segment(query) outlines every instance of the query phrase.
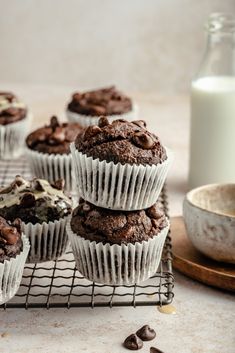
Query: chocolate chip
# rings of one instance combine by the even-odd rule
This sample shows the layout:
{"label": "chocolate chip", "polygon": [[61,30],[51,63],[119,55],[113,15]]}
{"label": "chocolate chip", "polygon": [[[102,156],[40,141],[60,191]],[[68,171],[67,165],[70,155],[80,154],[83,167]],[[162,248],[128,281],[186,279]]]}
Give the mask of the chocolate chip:
{"label": "chocolate chip", "polygon": [[124,226],[123,229],[119,230],[119,236],[124,239],[130,239],[131,237],[134,233],[134,228],[131,226]]}
{"label": "chocolate chip", "polygon": [[135,334],[132,334],[126,338],[123,344],[125,348],[129,349],[130,350],[138,350],[142,348],[143,347],[143,343],[141,339]]}
{"label": "chocolate chip", "polygon": [[150,353],[164,353],[162,351],[154,347],[151,347],[150,349]]}
{"label": "chocolate chip", "polygon": [[52,127],[53,131],[57,128],[55,127],[59,127],[59,122],[57,117],[56,116],[52,116],[50,120],[50,126]]}
{"label": "chocolate chip", "polygon": [[20,234],[21,231],[22,223],[21,219],[17,218],[13,221],[12,225],[14,225]]}
{"label": "chocolate chip", "polygon": [[132,123],[142,128],[145,128],[146,126],[146,122],[143,120],[135,120],[137,121],[132,121]]}
{"label": "chocolate chip", "polygon": [[93,113],[94,111],[96,115],[101,115],[105,114],[106,110],[105,107],[104,107],[97,105],[93,105],[92,107]]}
{"label": "chocolate chip", "polygon": [[124,119],[117,119],[113,121],[112,124],[119,123],[125,123],[128,121]]}
{"label": "chocolate chip", "polygon": [[109,125],[109,122],[107,117],[105,116],[101,116],[99,119],[98,124],[99,128],[100,126],[101,128],[106,126]]}
{"label": "chocolate chip", "polygon": [[27,208],[32,207],[34,207],[36,203],[35,196],[31,193],[25,193],[22,197],[20,201],[20,205],[23,207]]}
{"label": "chocolate chip", "polygon": [[18,187],[23,185],[24,183],[24,182],[21,176],[20,175],[16,175],[14,183],[18,186]]}
{"label": "chocolate chip", "polygon": [[50,184],[55,188],[59,190],[63,190],[65,185],[65,183],[64,179],[60,179],[56,180],[54,183]]}
{"label": "chocolate chip", "polygon": [[142,131],[138,131],[140,132],[136,132],[133,138],[134,143],[138,146],[144,149],[149,149],[153,148],[154,144],[154,142],[151,136],[149,136],[146,132]]}
{"label": "chocolate chip", "polygon": [[10,116],[14,116],[18,115],[19,111],[17,108],[11,107],[9,108],[4,111],[5,113],[6,114]]}
{"label": "chocolate chip", "polygon": [[14,228],[10,226],[6,226],[1,229],[1,233],[3,237],[9,245],[15,245],[18,239],[18,235],[17,228]]}
{"label": "chocolate chip", "polygon": [[152,206],[148,209],[146,211],[147,215],[152,218],[157,219],[161,218],[164,214],[164,212],[158,207],[156,206],[158,205],[154,205]]}
{"label": "chocolate chip", "polygon": [[45,191],[45,190],[43,186],[39,180],[38,179],[34,179],[32,182],[33,186],[34,187],[36,191],[41,191],[39,192],[44,191]]}
{"label": "chocolate chip", "polygon": [[55,130],[51,136],[50,135],[49,143],[53,145],[54,143],[58,144],[56,143],[60,143],[64,141],[65,141],[65,133],[63,127],[56,127]]}
{"label": "chocolate chip", "polygon": [[89,212],[91,209],[90,205],[88,203],[84,203],[82,206],[83,211],[85,212]]}
{"label": "chocolate chip", "polygon": [[14,100],[15,97],[12,93],[8,92],[2,92],[1,90],[0,95],[0,96],[4,96],[10,103]]}
{"label": "chocolate chip", "polygon": [[137,336],[144,341],[149,341],[155,338],[156,337],[156,333],[155,330],[150,328],[149,325],[145,325],[139,329],[136,333]]}
{"label": "chocolate chip", "polygon": [[103,130],[99,129],[101,128],[95,125],[91,125],[93,126],[88,126],[85,131],[84,134],[85,139],[88,139],[95,136],[101,132]]}
{"label": "chocolate chip", "polygon": [[73,100],[78,101],[81,99],[82,95],[79,93],[77,92],[73,94],[72,97]]}

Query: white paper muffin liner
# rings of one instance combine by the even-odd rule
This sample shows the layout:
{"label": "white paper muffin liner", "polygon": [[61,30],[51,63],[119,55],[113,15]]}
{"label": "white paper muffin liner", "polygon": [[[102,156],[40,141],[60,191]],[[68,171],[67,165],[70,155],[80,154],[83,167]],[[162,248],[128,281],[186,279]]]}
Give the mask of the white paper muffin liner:
{"label": "white paper muffin liner", "polygon": [[68,238],[66,230],[66,224],[69,217],[65,217],[56,221],[47,223],[43,222],[42,224],[36,223],[38,224],[26,223],[22,222],[22,227],[24,234],[28,237],[31,246],[29,254],[27,259],[27,263],[35,263],[49,261],[59,258],[62,254],[66,252],[67,247],[68,243]]}
{"label": "white paper muffin liner", "polygon": [[27,134],[30,122],[32,116],[29,112],[26,117],[23,119],[19,121],[5,125],[0,125],[0,159],[16,158],[17,157],[21,155],[24,147],[25,138]]}
{"label": "white paper muffin liner", "polygon": [[43,153],[26,148],[27,158],[28,159],[32,175],[39,178],[45,179],[50,182],[53,182],[59,179],[65,179],[65,191],[72,192],[75,188],[75,180],[72,163],[73,163],[71,154],[51,154]]}
{"label": "white paper muffin liner", "polygon": [[[76,113],[71,111],[67,109],[66,114],[68,121],[80,123],[81,126],[86,127],[92,125],[97,125],[98,123],[99,117],[97,117],[81,114]],[[129,112],[121,114],[107,116],[107,117],[110,123],[111,122],[118,119],[125,119],[129,121],[136,120],[138,119],[138,114],[139,110],[138,106],[135,102],[133,105],[133,109]]]}
{"label": "white paper muffin liner", "polygon": [[26,260],[30,247],[28,238],[22,233],[23,249],[20,254],[15,257],[10,259],[11,260],[6,260],[2,263],[0,263],[0,305],[5,303],[11,299],[15,295],[18,290],[22,277],[24,267]]}
{"label": "white paper muffin liner", "polygon": [[143,209],[150,207],[157,201],[165,180],[173,158],[172,152],[167,149],[167,158],[162,164],[148,166],[127,164],[123,165],[121,163],[115,164],[112,162],[101,161],[87,156],[77,150],[74,143],[70,145],[73,158],[78,188],[78,192],[81,197],[86,200],[97,206],[117,210],[125,210],[127,211]]}
{"label": "white paper muffin liner", "polygon": [[162,252],[167,234],[169,229],[169,220],[167,226],[159,233],[151,239],[138,243],[125,245],[96,243],[97,242],[87,240],[73,232],[70,225],[70,219],[67,224],[67,231],[78,270],[84,277],[94,282],[110,285],[132,285],[146,280],[155,274],[158,268],[161,258]]}

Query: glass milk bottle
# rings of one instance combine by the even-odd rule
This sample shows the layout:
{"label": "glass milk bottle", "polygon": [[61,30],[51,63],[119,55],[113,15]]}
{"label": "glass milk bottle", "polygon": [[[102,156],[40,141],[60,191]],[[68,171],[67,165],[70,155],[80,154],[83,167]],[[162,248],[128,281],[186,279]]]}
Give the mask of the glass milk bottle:
{"label": "glass milk bottle", "polygon": [[192,82],[191,93],[191,130],[190,153],[189,187],[192,188],[202,185],[212,183],[220,183],[235,182],[235,20],[232,16],[221,14],[212,14],[206,26],[208,38],[206,51],[198,74]]}

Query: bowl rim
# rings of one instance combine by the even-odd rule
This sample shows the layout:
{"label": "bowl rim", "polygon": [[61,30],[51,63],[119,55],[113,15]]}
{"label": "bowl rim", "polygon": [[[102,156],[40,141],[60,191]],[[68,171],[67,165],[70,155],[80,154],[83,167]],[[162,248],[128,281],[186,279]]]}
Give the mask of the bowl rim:
{"label": "bowl rim", "polygon": [[197,187],[191,190],[186,194],[185,199],[190,205],[202,211],[208,212],[209,214],[218,215],[218,216],[233,219],[235,219],[235,215],[230,215],[223,213],[218,212],[220,211],[215,211],[209,210],[206,208],[196,205],[192,200],[192,195],[202,190],[208,189],[214,187],[220,187],[231,186],[235,188],[235,183],[215,183],[211,184],[208,184]]}

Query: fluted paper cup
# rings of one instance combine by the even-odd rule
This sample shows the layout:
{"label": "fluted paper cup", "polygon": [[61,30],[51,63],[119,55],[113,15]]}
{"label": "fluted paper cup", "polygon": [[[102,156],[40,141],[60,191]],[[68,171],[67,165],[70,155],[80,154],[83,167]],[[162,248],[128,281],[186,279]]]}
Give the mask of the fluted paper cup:
{"label": "fluted paper cup", "polygon": [[67,248],[68,242],[68,238],[66,230],[66,225],[68,217],[61,218],[62,219],[47,223],[46,222],[34,224],[30,223],[22,223],[23,232],[28,238],[30,242],[31,246],[29,254],[27,259],[27,263],[35,263],[48,261],[55,260],[65,253]]}
{"label": "fluted paper cup", "polygon": [[72,163],[72,158],[71,154],[51,154],[43,153],[26,148],[26,151],[31,171],[32,175],[38,178],[45,179],[52,183],[59,179],[65,179],[65,190],[69,192],[73,192],[75,188],[75,180]]}
{"label": "fluted paper cup", "polygon": [[17,157],[21,155],[24,147],[24,144],[25,138],[27,134],[30,122],[32,116],[29,112],[26,117],[23,119],[19,121],[5,125],[0,125],[0,159],[16,158]]}
{"label": "fluted paper cup", "polygon": [[[98,123],[99,117],[86,115],[73,112],[67,109],[66,114],[68,121],[72,122],[76,122],[80,124],[81,126],[86,127],[92,125],[97,125]],[[137,120],[138,118],[138,114],[139,110],[138,106],[135,102],[131,111],[126,113],[106,116],[108,117],[109,122],[111,122],[118,119],[124,119],[130,121]]]}
{"label": "fluted paper cup", "polygon": [[117,163],[102,161],[87,156],[77,150],[74,143],[71,143],[71,149],[77,181],[78,191],[79,195],[84,199],[97,206],[117,210],[124,210],[128,211],[144,209],[152,206],[157,200],[161,191],[169,169],[173,158],[173,153],[167,149],[167,158],[163,163],[156,165],[134,165]]}
{"label": "fluted paper cup", "polygon": [[139,242],[132,244],[120,244],[105,244],[87,240],[73,232],[70,225],[70,221],[67,222],[67,231],[78,270],[84,277],[94,282],[110,285],[131,285],[145,281],[156,273],[160,262],[165,241],[169,228],[169,220],[167,226],[159,233],[147,241]]}
{"label": "fluted paper cup", "polygon": [[28,238],[23,234],[22,237],[23,245],[23,249],[20,254],[15,257],[10,259],[11,260],[6,260],[2,263],[0,263],[0,305],[5,303],[11,299],[15,295],[19,288],[21,281],[24,267],[26,260],[30,247]]}

